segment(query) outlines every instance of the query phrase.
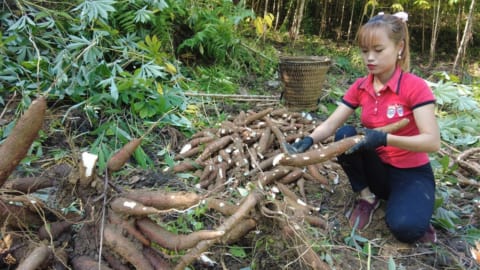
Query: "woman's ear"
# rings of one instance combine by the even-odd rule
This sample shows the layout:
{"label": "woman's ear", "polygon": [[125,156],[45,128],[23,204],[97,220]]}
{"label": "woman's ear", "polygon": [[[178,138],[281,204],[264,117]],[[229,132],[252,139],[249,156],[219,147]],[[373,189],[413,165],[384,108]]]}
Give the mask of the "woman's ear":
{"label": "woman's ear", "polygon": [[403,40],[399,42],[398,47],[399,49],[398,54],[402,55],[401,54],[403,53],[405,45],[405,41]]}

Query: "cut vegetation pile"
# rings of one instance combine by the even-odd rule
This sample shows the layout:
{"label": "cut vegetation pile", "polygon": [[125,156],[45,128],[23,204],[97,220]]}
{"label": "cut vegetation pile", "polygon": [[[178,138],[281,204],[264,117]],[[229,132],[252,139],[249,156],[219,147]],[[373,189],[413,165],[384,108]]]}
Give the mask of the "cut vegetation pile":
{"label": "cut vegetation pile", "polygon": [[[328,141],[316,145],[304,154],[288,155],[284,145],[310,133],[319,122],[306,114],[289,112],[284,109],[266,109],[262,111],[242,112],[212,128],[200,131],[192,136],[175,155],[176,164],[167,170],[172,174],[188,175],[188,190],[144,189],[127,190],[114,184],[115,177],[112,173],[121,169],[144,138],[132,139],[107,162],[108,172],[101,178],[95,171],[96,156],[84,152],[81,162],[69,171],[63,178],[53,179],[51,175],[34,178],[11,179],[5,182],[1,197],[2,247],[1,254],[3,266],[31,269],[175,269],[182,270],[189,266],[204,265],[200,268],[212,268],[209,252],[219,245],[233,245],[244,240],[248,234],[261,227],[275,227],[267,233],[277,234],[296,253],[291,265],[293,269],[330,269],[339,262],[331,261],[327,264],[324,255],[329,249],[317,244],[313,249],[311,234],[328,235],[332,229],[332,223],[306,195],[305,184],[320,186],[322,192],[331,193],[338,179],[338,167],[333,158],[349,149],[361,136],[337,142]],[[41,127],[46,107],[44,99],[39,98],[18,122],[10,136],[1,146],[0,180],[5,181],[26,153]],[[181,214],[190,212],[203,207],[215,218],[207,228],[186,233],[171,232],[165,224]],[[33,192],[55,185],[57,202],[43,202],[35,197]],[[81,213],[63,211],[74,204],[79,205]],[[390,133],[406,123],[400,122],[385,128]],[[467,162],[471,170],[477,170],[477,166]],[[33,122],[31,110],[35,110]]]}

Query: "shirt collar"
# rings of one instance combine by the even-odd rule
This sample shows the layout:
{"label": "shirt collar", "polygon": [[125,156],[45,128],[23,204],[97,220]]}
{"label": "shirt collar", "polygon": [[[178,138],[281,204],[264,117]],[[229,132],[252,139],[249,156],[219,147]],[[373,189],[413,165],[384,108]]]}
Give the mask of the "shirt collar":
{"label": "shirt collar", "polygon": [[[399,67],[397,67],[393,75],[390,79],[385,86],[385,89],[393,92],[397,94],[399,93],[400,85],[400,83],[403,73],[402,69]],[[359,84],[358,88],[362,90],[372,89],[373,91],[373,74],[369,73],[365,79]]]}

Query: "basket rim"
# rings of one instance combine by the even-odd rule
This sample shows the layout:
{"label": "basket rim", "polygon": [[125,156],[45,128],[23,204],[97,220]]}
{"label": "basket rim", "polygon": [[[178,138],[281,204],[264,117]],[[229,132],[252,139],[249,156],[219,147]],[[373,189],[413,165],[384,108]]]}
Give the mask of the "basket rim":
{"label": "basket rim", "polygon": [[329,57],[327,56],[280,56],[279,58],[281,63],[308,63],[317,62],[330,63],[331,61]]}

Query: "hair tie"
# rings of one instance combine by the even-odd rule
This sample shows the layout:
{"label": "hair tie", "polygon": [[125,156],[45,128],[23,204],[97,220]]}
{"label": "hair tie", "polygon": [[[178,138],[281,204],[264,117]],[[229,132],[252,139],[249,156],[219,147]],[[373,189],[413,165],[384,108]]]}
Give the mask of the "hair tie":
{"label": "hair tie", "polygon": [[400,19],[404,22],[407,22],[408,20],[408,14],[406,12],[402,11],[398,12],[392,15]]}

